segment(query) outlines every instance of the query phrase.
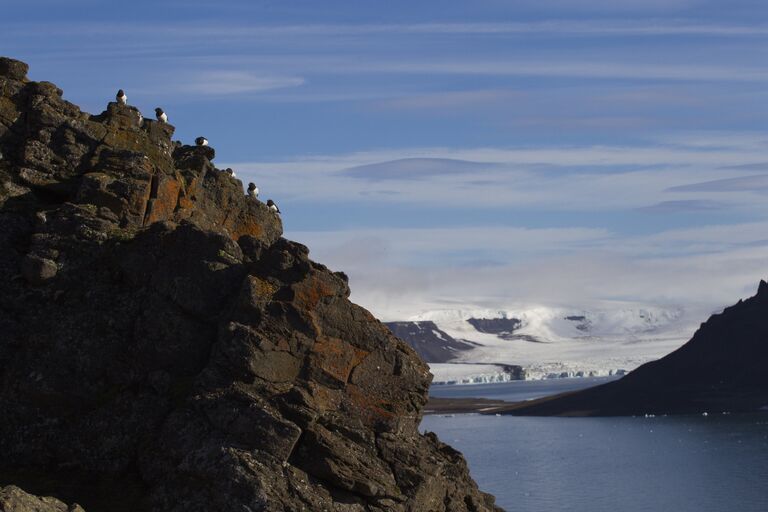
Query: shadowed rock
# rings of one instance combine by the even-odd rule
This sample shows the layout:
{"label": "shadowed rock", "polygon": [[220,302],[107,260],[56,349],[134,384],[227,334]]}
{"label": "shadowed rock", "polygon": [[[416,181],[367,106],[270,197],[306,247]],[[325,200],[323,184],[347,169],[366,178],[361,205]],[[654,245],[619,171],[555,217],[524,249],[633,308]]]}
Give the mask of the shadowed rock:
{"label": "shadowed rock", "polygon": [[89,511],[180,511],[237,510],[264,511],[494,511],[493,498],[477,490],[460,455],[431,436],[417,432],[430,380],[427,365],[368,312],[350,302],[346,277],[310,260],[308,248],[282,238],[281,220],[262,203],[245,196],[241,182],[213,166],[214,149],[172,143],[173,126],[139,118],[136,108],[112,102],[102,114],[91,116],[64,100],[54,84],[26,80],[26,64],[0,59],[0,283],[0,484],[16,484],[31,492],[81,504]]}

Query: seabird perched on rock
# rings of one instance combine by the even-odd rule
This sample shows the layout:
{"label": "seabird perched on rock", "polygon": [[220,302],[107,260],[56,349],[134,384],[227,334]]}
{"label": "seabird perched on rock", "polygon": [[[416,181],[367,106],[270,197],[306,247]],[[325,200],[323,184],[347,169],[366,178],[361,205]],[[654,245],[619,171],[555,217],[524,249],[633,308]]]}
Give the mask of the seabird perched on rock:
{"label": "seabird perched on rock", "polygon": [[208,146],[208,140],[204,137],[200,136],[195,139],[195,144],[198,146]]}
{"label": "seabird perched on rock", "polygon": [[118,103],[125,105],[127,102],[127,97],[125,93],[122,89],[119,89],[116,95],[116,99]]}
{"label": "seabird perched on rock", "polygon": [[158,107],[155,110],[156,117],[158,121],[163,123],[167,123],[168,119],[167,115],[166,114],[162,109]]}
{"label": "seabird perched on rock", "polygon": [[249,197],[253,198],[254,199],[258,198],[259,190],[254,183],[250,182],[248,186],[247,192]]}
{"label": "seabird perched on rock", "polygon": [[278,207],[274,202],[272,199],[268,199],[267,203],[267,207],[272,211],[279,214],[281,213]]}
{"label": "seabird perched on rock", "polygon": [[143,124],[143,121],[144,119],[141,113],[137,110],[136,113],[138,117],[138,125],[140,128]]}
{"label": "seabird perched on rock", "polygon": [[236,178],[236,175],[233,169],[232,168],[228,168],[224,170],[226,171],[225,172],[231,176],[231,177]]}

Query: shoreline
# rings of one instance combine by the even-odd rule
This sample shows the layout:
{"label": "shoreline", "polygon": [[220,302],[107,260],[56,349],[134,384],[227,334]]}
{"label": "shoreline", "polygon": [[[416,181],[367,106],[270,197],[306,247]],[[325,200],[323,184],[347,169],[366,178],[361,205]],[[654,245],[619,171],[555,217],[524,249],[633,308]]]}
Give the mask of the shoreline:
{"label": "shoreline", "polygon": [[423,415],[450,414],[457,414],[480,413],[489,414],[520,402],[510,402],[496,399],[476,398],[450,398],[434,397],[430,396],[428,401],[423,410]]}

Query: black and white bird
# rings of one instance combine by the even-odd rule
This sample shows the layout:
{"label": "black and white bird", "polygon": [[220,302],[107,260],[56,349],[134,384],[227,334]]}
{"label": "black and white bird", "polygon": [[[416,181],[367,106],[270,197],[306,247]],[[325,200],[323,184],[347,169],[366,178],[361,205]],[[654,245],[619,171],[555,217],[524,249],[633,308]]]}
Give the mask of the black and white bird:
{"label": "black and white bird", "polygon": [[116,98],[117,102],[123,105],[127,104],[127,97],[125,93],[122,89],[117,90]]}
{"label": "black and white bird", "polygon": [[195,144],[198,146],[208,146],[208,140],[204,137],[200,136],[195,139]]}
{"label": "black and white bird", "polygon": [[268,199],[267,203],[267,207],[272,211],[279,214],[280,213],[281,213],[278,207],[274,202],[272,199]]}
{"label": "black and white bird", "polygon": [[248,186],[247,192],[249,197],[253,198],[254,199],[258,198],[259,190],[254,183],[250,182]]}
{"label": "black and white bird", "polygon": [[156,117],[158,121],[163,123],[167,123],[168,119],[167,114],[159,107],[155,109],[155,111]]}
{"label": "black and white bird", "polygon": [[138,119],[138,125],[140,128],[143,124],[143,121],[144,119],[142,115],[139,111],[136,111],[136,112]]}
{"label": "black and white bird", "polygon": [[236,178],[236,175],[233,169],[232,168],[228,168],[224,170],[227,174],[233,178]]}

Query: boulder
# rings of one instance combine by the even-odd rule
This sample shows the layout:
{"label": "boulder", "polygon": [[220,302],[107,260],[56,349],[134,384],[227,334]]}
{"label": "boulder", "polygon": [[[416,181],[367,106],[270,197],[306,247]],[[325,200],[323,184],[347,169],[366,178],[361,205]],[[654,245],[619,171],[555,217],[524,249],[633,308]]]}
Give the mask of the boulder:
{"label": "boulder", "polygon": [[26,77],[29,67],[26,63],[6,57],[0,57],[0,75],[16,81],[23,81]]}

